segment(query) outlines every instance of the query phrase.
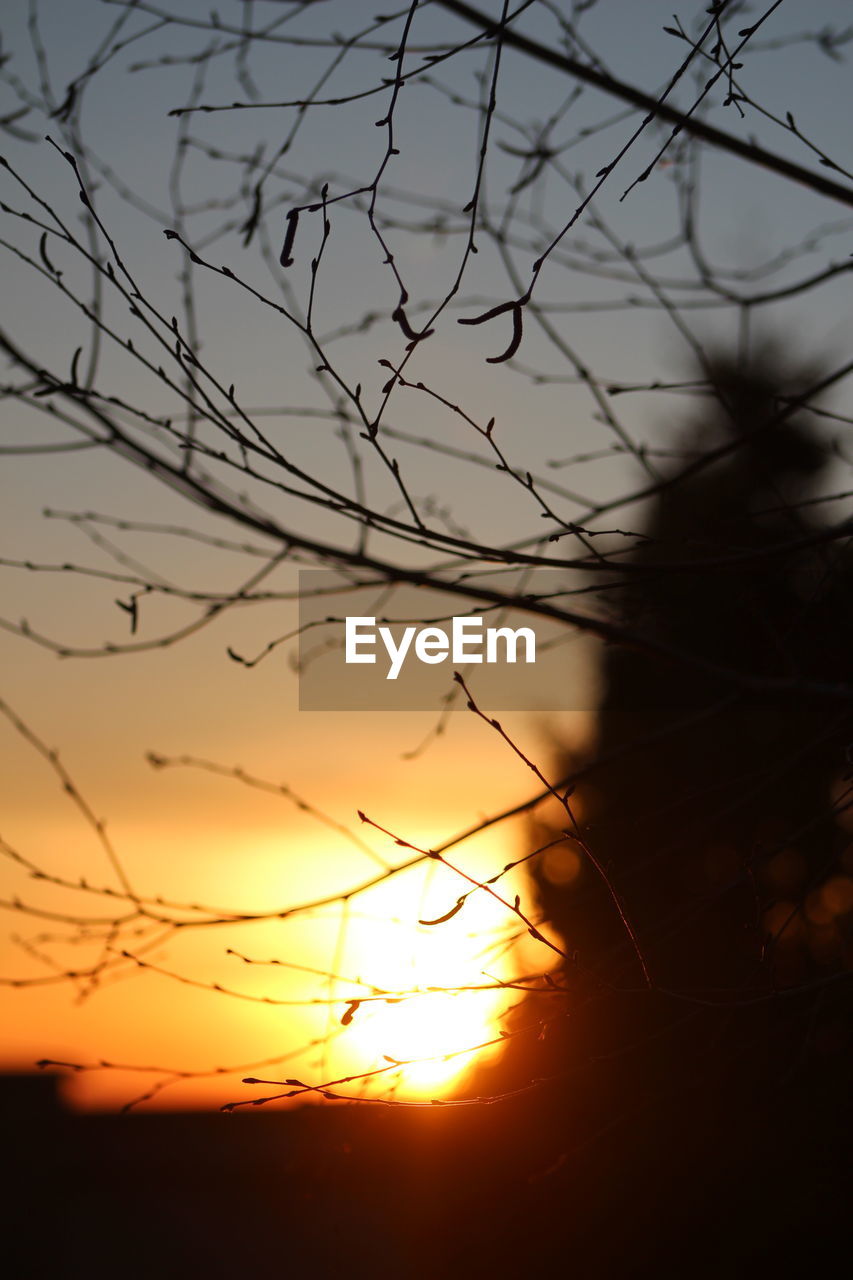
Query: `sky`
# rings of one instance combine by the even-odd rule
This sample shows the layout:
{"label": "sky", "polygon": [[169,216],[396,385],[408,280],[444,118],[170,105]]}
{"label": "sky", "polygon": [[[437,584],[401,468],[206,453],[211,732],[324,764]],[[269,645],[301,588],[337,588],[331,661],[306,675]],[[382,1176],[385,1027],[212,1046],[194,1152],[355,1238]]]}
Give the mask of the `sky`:
{"label": "sky", "polygon": [[[367,853],[290,800],[196,768],[153,769],[145,754],[199,758],[279,784],[355,831],[360,809],[394,836],[425,849],[532,795],[537,779],[501,737],[471,713],[454,712],[437,738],[438,712],[300,711],[293,639],[249,669],[227,653],[255,654],[297,625],[293,598],[227,612],[181,642],[138,652],[64,659],[15,631],[20,621],[63,644],[89,649],[128,642],[127,585],[65,572],[26,572],[22,561],[155,575],[199,591],[235,590],[254,566],[244,553],[158,532],[122,530],[43,514],[93,512],[245,543],[247,537],[104,451],[3,457],[4,615],[14,628],[0,633],[6,699],[31,732],[59,756],[95,817],[104,819],[136,892],[260,912],[347,890],[403,856],[391,836],[372,829]],[[341,1026],[354,975],[379,987],[476,984],[507,929],[506,910],[472,905],[441,929],[416,924],[454,906],[460,875],[424,865],[373,893],[315,916],[171,936],[149,956],[158,969],[249,993],[243,1000],[136,967],[81,999],[79,982],[0,988],[5,1063],[26,1068],[39,1058],[203,1069],[295,1052],[293,1074],[351,1070],[377,1057],[439,1055],[498,1034],[496,994],[466,994],[370,1030],[365,1008]],[[250,76],[228,49],[202,64],[185,59],[229,37],[197,26],[195,4],[140,5],[121,37],[150,28],[91,78],[79,120],[102,213],[129,269],[164,315],[181,314],[180,247],[161,235],[175,221],[174,192],[193,207],[181,225],[191,244],[269,297],[305,305],[321,231],[316,215],[302,215],[287,277],[264,257],[262,235],[244,248],[239,228],[250,202],[229,155],[276,150],[297,117],[291,106],[192,115],[184,169],[173,166],[181,123],[166,112],[191,101],[194,71],[207,67],[200,103],[295,101],[306,95],[335,52],[309,41],[369,26],[376,5],[332,0],[309,6],[222,4],[223,23],[290,15],[282,31],[309,44],[267,44],[251,55]],[[691,344],[735,341],[736,308],[675,311],[641,305],[657,295],[613,245],[664,246],[648,263],[669,296],[683,302],[689,266],[683,247],[665,250],[679,225],[675,150],[623,200],[622,193],[655,152],[644,138],[608,178],[594,207],[563,243],[538,288],[559,341],[531,331],[512,365],[486,364],[508,338],[508,317],[462,331],[451,308],[417,352],[408,372],[495,429],[513,463],[566,487],[553,498],[566,519],[640,484],[636,461],[614,451],[614,433],[576,377],[574,355],[606,385],[689,377]],[[461,55],[400,95],[395,144],[378,205],[415,309],[445,295],[458,268],[480,134],[475,102],[490,56],[482,47]],[[291,325],[219,275],[197,271],[198,322],[204,361],[261,424],[268,420],[297,466],[343,488],[354,483],[345,446],[311,355]],[[853,210],[703,148],[700,234],[717,278],[749,288],[741,273],[805,244],[766,278],[777,288],[849,258]],[[15,168],[76,229],[82,211],[70,167],[41,137],[75,143],[37,104],[46,73],[58,99],[122,8],[112,3],[15,0],[3,18],[5,148]],[[542,535],[541,515],[529,492],[490,465],[468,464],[447,450],[483,451],[457,413],[410,388],[395,391],[386,416],[393,448],[425,509],[450,530],[466,529],[486,546]],[[378,359],[400,359],[405,341],[390,317],[399,294],[356,201],[333,205],[314,301],[317,332],[330,335],[340,375],[376,404],[387,374]],[[808,8],[782,3],[738,71],[754,97],[849,166],[849,68],[798,33],[845,25],[847,5],[821,0]],[[587,186],[637,121],[591,90],[555,126],[563,170],[519,195],[505,242],[511,269],[486,234],[467,268],[461,299],[471,315],[509,297],[513,270],[526,285],[542,227],[562,225],[574,174]],[[106,884],[116,877],[94,830],[51,762],[9,722],[2,726],[3,838],[52,875]],[[277,258],[288,210],[329,182],[332,195],[369,180],[384,156],[380,94],[339,106],[314,106],[266,187],[268,245]],[[32,225],[6,214],[2,329],[59,377],[92,350],[78,311],[12,249],[39,255]],[[672,3],[600,0],[579,15],[579,32],[613,74],[655,92],[683,58],[686,44],[670,34]],[[505,50],[484,193],[498,213],[519,176],[520,120],[544,122],[573,92],[572,82]],[[547,759],[550,739],[589,736],[595,697],[595,649],[576,637],[556,652],[553,680],[565,682],[558,699],[512,716],[511,732],[529,754]],[[792,358],[838,359],[851,314],[843,276],[761,311],[790,345]],[[11,910],[1,952],[3,977],[49,977],[51,959],[73,968],[50,923]],[[97,386],[158,416],[176,412],[173,392],[105,339]],[[628,435],[653,447],[669,444],[692,409],[676,396],[612,396]],[[253,495],[311,537],[351,541],[353,525],[337,513],[256,486]],[[748,107],[743,121],[716,96],[709,119],[817,168],[808,147]],[[148,1075],[96,1070],[74,1076],[73,1096],[85,1105],[118,1105],[143,1088]],[[476,877],[518,856],[526,836],[509,823],[463,846],[461,865]],[[386,49],[346,57],[321,92],[346,97],[390,73]],[[64,428],[7,397],[1,425],[5,444],[56,442]],[[196,614],[182,601],[142,599],[140,638],[164,635]],[[472,32],[433,4],[417,13],[411,41],[427,48]],[[209,1106],[232,1099],[218,1077],[178,1083],[154,1103]],[[7,857],[8,895],[66,911],[72,894],[27,879]],[[355,442],[372,502],[398,515],[399,495],[374,453]],[[70,290],[88,297],[89,276],[67,246],[48,242]],[[337,987],[313,974],[245,965],[228,950],[348,975]],[[550,6],[533,5],[518,25],[547,43],[557,38]],[[421,1088],[437,1089],[459,1070],[457,1061],[422,1068]],[[124,305],[106,295],[104,316],[118,334],[134,333]],[[293,596],[298,566],[283,564],[266,584]],[[6,170],[7,209],[35,208]],[[618,511],[619,526],[637,531],[642,511],[630,502]],[[681,5],[685,30],[698,31],[705,5]],[[30,45],[33,12],[47,60],[41,65]],[[188,18],[190,26],[160,26],[163,11]],[[319,1005],[258,1005],[265,996]],[[378,41],[393,45],[402,17]],[[833,405],[851,408],[843,386]]]}

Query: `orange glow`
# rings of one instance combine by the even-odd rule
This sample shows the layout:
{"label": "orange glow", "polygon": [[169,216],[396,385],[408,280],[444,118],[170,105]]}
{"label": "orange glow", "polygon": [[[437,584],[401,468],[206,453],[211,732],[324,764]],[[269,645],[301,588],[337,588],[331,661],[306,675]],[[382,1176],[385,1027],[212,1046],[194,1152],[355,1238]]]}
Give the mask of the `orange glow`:
{"label": "orange glow", "polygon": [[572,884],[580,875],[582,868],[582,861],[577,850],[569,846],[561,844],[547,850],[542,856],[542,871],[548,882],[559,887],[566,887]]}
{"label": "orange glow", "polygon": [[811,924],[820,927],[830,925],[834,918],[834,913],[825,896],[823,890],[814,890],[806,898],[804,910],[806,917]]}
{"label": "orange glow", "polygon": [[836,876],[829,880],[823,887],[821,891],[822,902],[833,917],[844,915],[853,910],[853,880],[844,876]]}
{"label": "orange glow", "polygon": [[[82,733],[61,755],[96,814],[102,814],[136,893],[270,918],[169,932],[150,927],[151,948],[134,923],[114,940],[100,930],[69,944],[61,939],[76,931],[57,922],[16,918],[0,959],[0,973],[39,985],[0,986],[0,1011],[6,1030],[3,1058],[7,1069],[30,1070],[43,1058],[92,1068],[65,1074],[69,1101],[88,1108],[120,1107],[166,1082],[145,1107],[215,1107],[285,1090],[242,1084],[243,1078],[299,1079],[314,1087],[352,1076],[338,1094],[422,1099],[463,1089],[466,1070],[500,1050],[476,1047],[501,1038],[501,1014],[521,998],[499,981],[554,964],[552,953],[533,941],[509,907],[518,892],[526,910],[533,910],[531,887],[522,869],[495,884],[505,904],[476,889],[453,918],[431,926],[417,924],[444,916],[472,885],[451,869],[430,859],[363,892],[358,888],[383,873],[371,850],[389,866],[410,861],[414,852],[357,822],[360,808],[424,849],[527,796],[528,781],[514,760],[464,718],[456,724],[453,751],[415,761],[383,755],[392,729],[394,745],[418,743],[423,724],[363,725],[359,751],[342,756],[330,791],[328,720],[282,718],[273,695],[265,689],[266,729],[250,744],[230,745],[232,706],[219,741],[173,736],[200,754],[240,761],[248,773],[289,783],[371,847],[366,852],[278,795],[252,790],[230,779],[190,770],[153,771],[123,741],[107,753],[108,732],[81,706],[62,720]],[[0,743],[8,752],[5,837],[46,872],[104,887],[116,881],[97,838],[41,758],[7,727]],[[108,918],[118,900],[45,884],[7,860],[8,894],[58,912]],[[529,834],[521,822],[501,826],[455,847],[452,860],[473,877],[490,876],[529,846]],[[110,967],[96,987],[62,979],[44,960],[75,972],[100,962],[107,942]],[[152,745],[170,744],[162,725],[143,725]],[[120,956],[123,950],[141,954],[155,971],[144,971]],[[323,909],[275,915],[326,898]],[[86,733],[103,755],[91,760]],[[357,999],[362,999],[346,1026],[341,1019]],[[472,794],[483,804],[481,814],[472,811]]]}
{"label": "orange glow", "polygon": [[788,946],[801,940],[804,933],[804,923],[796,903],[789,901],[778,901],[764,913],[763,923],[767,936],[782,945]]}
{"label": "orange glow", "polygon": [[[379,1005],[364,1017],[349,1047],[356,1050],[363,1045],[371,1056],[392,1059],[401,1064],[399,1073],[391,1072],[384,1083],[383,1092],[391,1085],[400,1094],[442,1094],[471,1064],[474,1054],[465,1051],[497,1036],[496,1025],[485,1008],[472,1009],[470,1000],[458,995],[432,994],[404,1001],[401,1005]],[[480,1061],[484,1050],[476,1055]]]}
{"label": "orange glow", "polygon": [[765,869],[764,874],[769,885],[779,894],[797,894],[808,877],[808,867],[805,857],[795,848],[785,848],[771,858]]}
{"label": "orange glow", "polygon": [[[382,920],[371,921],[368,927],[354,927],[349,970],[376,975],[375,984],[400,996],[361,1003],[337,1043],[336,1061],[348,1070],[381,1070],[366,1090],[371,1094],[394,1092],[396,1096],[413,1098],[448,1092],[473,1063],[495,1055],[500,1046],[488,1044],[500,1039],[500,1018],[515,996],[496,981],[504,967],[493,953],[508,924],[506,909],[493,909],[489,901],[471,899],[457,918],[433,927],[406,924],[412,894],[401,885],[397,928]],[[459,917],[468,913],[467,929]]]}
{"label": "orange glow", "polygon": [[[440,918],[471,885],[444,865],[425,861],[350,900],[290,918],[184,932],[145,956],[160,972],[136,972],[131,965],[105,979],[82,1005],[68,984],[0,991],[10,1035],[6,1049],[24,1069],[43,1056],[66,1062],[107,1062],[191,1072],[155,1096],[155,1106],[214,1106],[282,1091],[242,1085],[242,1077],[295,1078],[345,1097],[385,1097],[415,1101],[452,1094],[469,1069],[500,1052],[501,1014],[519,998],[499,983],[529,964],[548,962],[507,906],[476,889],[455,916],[441,924],[421,925],[418,920]],[[258,912],[312,899],[364,881],[378,870],[342,844],[301,831],[288,839],[267,828],[231,833],[194,827],[195,844],[173,831],[156,841],[159,857],[148,873],[174,900],[189,901],[203,873],[206,901]],[[95,1070],[69,1076],[70,1097],[83,1106],[120,1106],[144,1093],[162,1073]],[[455,860],[475,877],[491,873],[518,851],[511,831],[500,840],[466,844]],[[523,879],[508,877],[495,887],[509,903],[519,891],[529,908],[530,889]],[[122,844],[141,859],[152,843],[152,830],[140,828]],[[82,963],[82,949],[67,952],[69,965]],[[523,961],[517,943],[508,949],[510,935],[523,935]],[[168,975],[183,975],[201,985],[187,986]],[[381,849],[399,862],[407,860],[397,849]],[[283,1062],[255,1068],[278,1052]],[[216,1063],[228,1068],[221,1074],[207,1074]]]}

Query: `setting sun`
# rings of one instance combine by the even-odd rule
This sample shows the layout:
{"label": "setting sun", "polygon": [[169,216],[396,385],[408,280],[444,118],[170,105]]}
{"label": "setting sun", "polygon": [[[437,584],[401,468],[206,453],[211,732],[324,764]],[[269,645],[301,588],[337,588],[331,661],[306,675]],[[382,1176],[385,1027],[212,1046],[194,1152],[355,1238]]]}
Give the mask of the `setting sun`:
{"label": "setting sun", "polygon": [[496,954],[505,944],[508,911],[502,920],[489,903],[470,901],[467,929],[457,918],[435,927],[407,926],[403,921],[413,895],[402,889],[396,927],[385,922],[353,923],[353,939],[349,953],[353,972],[378,974],[377,982],[390,996],[366,1000],[351,1008],[351,1019],[336,1044],[336,1063],[345,1064],[349,1075],[352,1062],[363,1064],[356,1069],[382,1073],[364,1080],[366,1093],[375,1096],[393,1092],[399,1098],[446,1094],[471,1066],[499,1052],[503,1016],[512,1002],[512,994],[500,985],[501,960]]}
{"label": "setting sun", "polygon": [[399,1004],[374,1006],[363,1018],[352,1039],[351,1048],[365,1047],[366,1052],[389,1059],[399,1066],[399,1073],[390,1073],[383,1086],[384,1092],[391,1088],[400,1093],[442,1092],[471,1065],[472,1051],[497,1036],[496,1000],[492,999],[490,1008],[484,1008],[482,999],[475,1008],[471,996],[431,993],[405,1000]]}

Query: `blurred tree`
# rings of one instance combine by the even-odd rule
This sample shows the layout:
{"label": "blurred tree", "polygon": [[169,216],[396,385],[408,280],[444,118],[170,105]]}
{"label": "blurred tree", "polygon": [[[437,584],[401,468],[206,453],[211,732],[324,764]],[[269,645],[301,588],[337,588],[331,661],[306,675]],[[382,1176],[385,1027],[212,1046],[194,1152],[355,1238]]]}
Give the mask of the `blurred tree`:
{"label": "blurred tree", "polygon": [[[742,991],[788,984],[840,963],[850,942],[845,923],[850,882],[841,859],[849,842],[853,724],[847,699],[853,650],[853,562],[845,545],[809,516],[808,498],[830,452],[805,414],[776,422],[779,403],[793,404],[815,375],[796,378],[777,350],[745,366],[730,358],[714,358],[709,402],[685,442],[689,455],[718,456],[703,472],[682,463],[665,473],[650,508],[643,543],[626,559],[624,580],[608,596],[614,620],[697,660],[689,665],[622,646],[606,650],[595,756],[583,763],[566,756],[557,765],[561,776],[582,767],[583,778],[573,799],[586,837],[627,897],[656,985]],[[543,907],[570,947],[585,955],[625,939],[609,896],[590,868],[561,890],[559,858],[537,870]],[[728,670],[743,674],[742,688],[732,691]]]}
{"label": "blurred tree", "polygon": [[[734,1159],[741,1185],[763,1186],[763,1203],[786,1205],[793,1219],[769,1234],[759,1214],[735,1230],[780,1260],[785,1247],[832,1229],[834,1194],[848,1162],[851,922],[853,895],[853,716],[848,698],[853,650],[853,559],[808,504],[831,451],[811,416],[800,409],[802,389],[817,375],[794,369],[779,346],[764,348],[748,364],[729,356],[712,356],[712,379],[684,439],[685,457],[716,455],[701,475],[681,460],[664,473],[649,506],[644,539],[627,559],[624,576],[608,596],[613,619],[699,660],[691,666],[621,646],[606,650],[594,747],[559,753],[552,770],[571,786],[567,810],[555,820],[534,819],[531,843],[543,846],[565,833],[534,865],[539,902],[568,956],[552,990],[517,1011],[518,1045],[505,1064],[504,1088],[534,1076],[544,1082],[551,1117],[561,1113],[568,1150],[603,1132],[631,1177],[665,1181],[667,1200],[708,1228],[726,1195]],[[735,691],[721,667],[746,676]],[[766,1170],[774,1165],[781,1171],[772,1191]],[[779,404],[798,407],[780,424]],[[707,1207],[688,1206],[700,1190]],[[499,1088],[492,1071],[483,1088]]]}

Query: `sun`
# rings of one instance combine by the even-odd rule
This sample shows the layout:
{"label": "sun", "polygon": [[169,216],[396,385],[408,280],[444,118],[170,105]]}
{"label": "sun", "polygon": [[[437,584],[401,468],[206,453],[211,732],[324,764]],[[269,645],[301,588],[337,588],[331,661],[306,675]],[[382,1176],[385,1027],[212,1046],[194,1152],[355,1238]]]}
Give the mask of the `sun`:
{"label": "sun", "polygon": [[519,996],[505,985],[513,960],[510,935],[518,921],[485,895],[474,895],[456,917],[434,927],[424,926],[423,886],[398,884],[392,903],[384,901],[380,910],[362,919],[351,918],[347,969],[372,983],[380,994],[352,993],[355,1001],[362,995],[336,1040],[335,1060],[342,1075],[364,1073],[365,1093],[415,1099],[446,1094],[472,1066],[495,1057],[502,1047],[502,1017]]}
{"label": "sun", "polygon": [[476,999],[472,994],[426,991],[394,1004],[377,1003],[373,1005],[356,1030],[351,1048],[357,1048],[377,1059],[377,1065],[389,1067],[381,1090],[404,1094],[441,1093],[469,1069],[475,1061],[482,1062],[485,1056],[493,1056],[501,1041],[498,1023],[500,999]]}

